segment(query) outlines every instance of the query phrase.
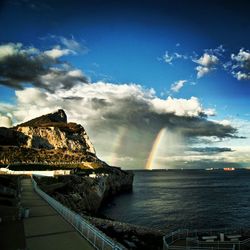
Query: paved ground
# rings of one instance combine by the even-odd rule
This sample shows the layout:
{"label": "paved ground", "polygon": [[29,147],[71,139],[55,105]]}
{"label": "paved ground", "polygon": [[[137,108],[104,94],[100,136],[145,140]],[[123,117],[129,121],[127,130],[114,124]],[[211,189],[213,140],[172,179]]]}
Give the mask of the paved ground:
{"label": "paved ground", "polygon": [[7,221],[0,223],[0,249],[3,250],[10,250],[25,249],[25,241],[23,224],[22,220],[17,220],[19,221]]}
{"label": "paved ground", "polygon": [[[4,188],[0,190],[0,230],[0,250],[18,250],[25,249],[25,240],[23,222],[22,220],[19,220],[19,216],[18,199],[14,194],[14,192],[10,191],[4,192]],[[1,175],[1,170],[0,173],[0,182],[2,186],[9,188],[9,187],[13,188],[17,188],[18,178],[20,178],[16,176],[6,175],[5,174]]]}
{"label": "paved ground", "polygon": [[30,208],[30,215],[28,219],[24,219],[24,228],[26,240],[27,248],[30,250],[73,250],[90,250],[95,249],[67,222],[45,201],[33,190],[30,177],[26,179],[23,179],[21,184],[23,189],[21,199],[22,205],[25,207]]}

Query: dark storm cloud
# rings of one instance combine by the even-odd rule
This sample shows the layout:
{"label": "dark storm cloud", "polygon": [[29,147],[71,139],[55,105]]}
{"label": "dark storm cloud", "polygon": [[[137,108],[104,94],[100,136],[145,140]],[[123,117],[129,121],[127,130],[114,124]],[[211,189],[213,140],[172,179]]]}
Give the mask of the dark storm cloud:
{"label": "dark storm cloud", "polygon": [[179,119],[178,117],[174,117],[173,119],[172,117],[172,124],[181,124],[182,128],[182,132],[187,136],[189,137],[198,136],[215,136],[219,138],[232,137],[237,137],[236,135],[237,129],[229,125],[224,125],[211,121],[208,120],[202,117],[190,117],[183,119]]}
{"label": "dark storm cloud", "polygon": [[40,85],[39,76],[46,74],[50,71],[50,66],[52,66],[55,62],[50,58],[46,56],[41,56],[31,57],[26,54],[13,54],[15,55],[10,55],[3,58],[0,62],[0,68],[1,84],[13,87],[12,85],[19,87],[17,88],[22,88],[22,83],[32,82],[36,85]]}
{"label": "dark storm cloud", "polygon": [[69,96],[67,97],[63,97],[64,100],[82,100],[83,98],[84,97],[76,96]]}
{"label": "dark storm cloud", "polygon": [[194,147],[189,149],[191,151],[193,151],[206,154],[216,154],[224,152],[232,152],[232,149],[231,148],[223,147],[222,148],[218,147],[205,147],[201,148],[203,147],[199,148]]}
{"label": "dark storm cloud", "polygon": [[131,93],[130,97],[123,97],[118,98],[111,95],[104,100],[94,98],[90,101],[95,103],[96,108],[100,109],[102,116],[105,119],[100,122],[101,127],[124,126],[129,127],[133,126],[139,129],[146,129],[150,131],[158,131],[162,128],[165,127],[174,132],[179,132],[187,137],[214,136],[220,138],[224,138],[228,137],[233,138],[237,137],[237,129],[236,129],[229,125],[224,125],[211,121],[207,120],[207,116],[202,110],[198,116],[194,116],[182,115],[184,116],[177,115],[173,112],[169,112],[161,113],[153,107],[151,102],[147,99],[141,98]]}
{"label": "dark storm cloud", "polygon": [[106,100],[107,99],[99,98],[93,98],[92,97],[91,102],[93,109],[101,109],[108,106],[113,105]]}
{"label": "dark storm cloud", "polygon": [[34,48],[23,48],[21,44],[13,44],[0,45],[0,84],[13,88],[19,89],[23,89],[23,85],[29,83],[36,87],[42,88],[52,92],[58,89],[69,89],[79,82],[84,83],[88,83],[88,78],[85,76],[78,70],[73,69],[68,65],[56,58],[49,56],[42,52]]}

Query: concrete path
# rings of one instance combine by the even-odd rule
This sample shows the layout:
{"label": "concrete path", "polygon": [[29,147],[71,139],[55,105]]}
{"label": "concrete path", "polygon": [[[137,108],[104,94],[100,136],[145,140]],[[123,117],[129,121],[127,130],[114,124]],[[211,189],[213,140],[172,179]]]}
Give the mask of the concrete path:
{"label": "concrete path", "polygon": [[95,248],[86,240],[67,222],[45,201],[33,190],[31,181],[30,177],[22,180],[21,185],[23,189],[21,197],[22,206],[25,207],[30,208],[30,215],[28,219],[24,219],[24,228],[26,240],[27,249],[30,250],[74,250],[92,250]]}

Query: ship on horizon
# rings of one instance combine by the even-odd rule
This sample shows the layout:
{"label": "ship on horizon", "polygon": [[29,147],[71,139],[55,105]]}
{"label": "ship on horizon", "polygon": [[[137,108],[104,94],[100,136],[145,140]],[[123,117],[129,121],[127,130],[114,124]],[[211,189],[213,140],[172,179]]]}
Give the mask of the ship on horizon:
{"label": "ship on horizon", "polygon": [[225,171],[234,171],[236,169],[233,167],[227,167],[222,169]]}

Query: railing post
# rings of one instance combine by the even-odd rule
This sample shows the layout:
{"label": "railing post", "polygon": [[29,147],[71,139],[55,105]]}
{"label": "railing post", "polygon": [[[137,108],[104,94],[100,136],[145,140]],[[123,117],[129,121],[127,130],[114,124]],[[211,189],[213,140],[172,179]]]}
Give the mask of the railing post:
{"label": "railing post", "polygon": [[104,249],[104,240],[102,238],[102,250]]}
{"label": "railing post", "polygon": [[96,234],[94,234],[94,246],[96,246]]}

